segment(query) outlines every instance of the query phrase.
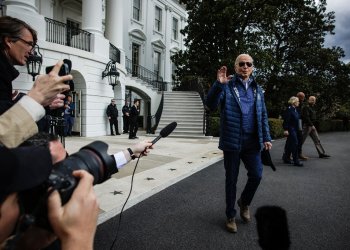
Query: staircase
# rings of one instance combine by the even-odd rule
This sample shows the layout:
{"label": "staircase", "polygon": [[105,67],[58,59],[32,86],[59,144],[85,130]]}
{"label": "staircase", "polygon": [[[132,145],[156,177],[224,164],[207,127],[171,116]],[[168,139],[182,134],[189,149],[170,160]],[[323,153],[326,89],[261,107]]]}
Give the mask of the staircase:
{"label": "staircase", "polygon": [[159,134],[160,130],[173,121],[177,122],[177,126],[173,132],[168,137],[191,138],[210,138],[203,134],[203,121],[204,109],[202,101],[200,96],[197,92],[185,91],[174,91],[172,92],[164,92],[164,97],[163,112],[156,131],[155,134]]}

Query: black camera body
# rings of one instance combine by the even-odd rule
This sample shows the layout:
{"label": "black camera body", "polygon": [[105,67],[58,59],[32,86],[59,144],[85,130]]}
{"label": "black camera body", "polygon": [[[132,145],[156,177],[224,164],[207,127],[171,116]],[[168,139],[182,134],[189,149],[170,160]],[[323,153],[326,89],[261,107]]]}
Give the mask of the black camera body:
{"label": "black camera body", "polygon": [[[67,59],[64,59],[63,61],[64,63],[62,65],[58,74],[60,76],[64,76],[70,74],[72,66],[72,64],[71,60]],[[65,85],[66,84],[70,85],[70,91],[74,91],[74,84],[73,80],[68,80],[70,81],[65,81]],[[55,67],[53,66],[49,66],[47,67],[46,68],[46,74],[49,74],[52,70]]]}
{"label": "black camera body", "polygon": [[71,155],[64,160],[54,165],[54,166],[47,180],[39,186],[29,190],[24,191],[19,194],[19,200],[23,206],[23,211],[27,218],[31,218],[31,223],[46,229],[52,230],[47,217],[47,199],[49,194],[49,190],[56,190],[59,192],[63,205],[68,202],[71,197],[74,190],[78,183],[78,180],[71,174],[76,170],[87,170],[94,178],[93,185],[101,183],[109,179],[111,175],[117,172],[116,162],[113,156],[107,154],[108,145],[101,141],[95,141],[80,149],[79,151]]}

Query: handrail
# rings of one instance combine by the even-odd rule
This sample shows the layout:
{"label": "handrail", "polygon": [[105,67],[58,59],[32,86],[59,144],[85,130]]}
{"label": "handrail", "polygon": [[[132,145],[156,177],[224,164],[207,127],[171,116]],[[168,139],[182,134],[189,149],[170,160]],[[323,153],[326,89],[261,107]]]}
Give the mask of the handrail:
{"label": "handrail", "polygon": [[146,82],[156,88],[160,91],[164,91],[167,90],[166,82],[164,82],[162,77],[140,65],[133,63],[132,60],[131,60],[126,57],[126,69],[128,73],[135,77],[137,77],[142,80]]}
{"label": "handrail", "polygon": [[45,17],[46,25],[46,41],[67,46],[91,52],[91,33],[87,31],[78,28],[72,27],[68,27],[67,24]]}

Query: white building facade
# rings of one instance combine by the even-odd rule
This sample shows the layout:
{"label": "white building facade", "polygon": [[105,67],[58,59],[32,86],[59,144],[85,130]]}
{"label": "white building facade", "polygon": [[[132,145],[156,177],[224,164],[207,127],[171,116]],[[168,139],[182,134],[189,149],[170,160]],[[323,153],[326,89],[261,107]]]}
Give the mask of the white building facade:
{"label": "white building facade", "polygon": [[[73,131],[81,136],[99,136],[109,134],[109,125],[106,113],[106,108],[112,98],[116,99],[119,112],[119,132],[122,132],[122,107],[126,101],[129,103],[138,98],[141,102],[140,121],[140,127],[147,128],[147,117],[154,116],[161,103],[162,91],[171,91],[172,76],[174,68],[170,58],[174,53],[185,49],[182,35],[179,31],[186,26],[187,14],[185,8],[175,0],[37,0],[2,0],[2,14],[18,18],[25,21],[38,32],[38,43],[43,59],[41,73],[45,73],[45,68],[55,64],[58,60],[67,59],[72,61],[72,74],[74,78],[74,85],[73,98],[76,104],[75,122]],[[24,92],[30,89],[33,83],[31,76],[27,74],[27,67],[17,67],[21,74],[13,83],[13,88]],[[110,61],[114,62],[120,75],[119,79],[120,83],[112,89],[106,77],[102,79],[102,73]]]}

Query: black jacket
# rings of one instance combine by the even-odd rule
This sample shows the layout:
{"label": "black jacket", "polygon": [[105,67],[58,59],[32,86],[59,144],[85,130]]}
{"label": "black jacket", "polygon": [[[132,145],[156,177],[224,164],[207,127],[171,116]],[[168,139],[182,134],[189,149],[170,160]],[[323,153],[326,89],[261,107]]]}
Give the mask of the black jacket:
{"label": "black jacket", "polygon": [[14,105],[15,101],[12,100],[12,93],[13,89],[12,85],[12,81],[18,77],[19,73],[15,68],[14,66],[10,64],[6,56],[1,52],[0,53],[0,115],[7,111],[10,107]]}
{"label": "black jacket", "polygon": [[315,126],[315,123],[317,123],[317,118],[316,111],[313,106],[309,105],[307,105],[303,107],[302,111],[303,123],[307,126]]}
{"label": "black jacket", "polygon": [[106,113],[108,117],[111,117],[111,119],[117,119],[118,115],[118,110],[116,105],[109,104],[107,108],[107,109]]}

